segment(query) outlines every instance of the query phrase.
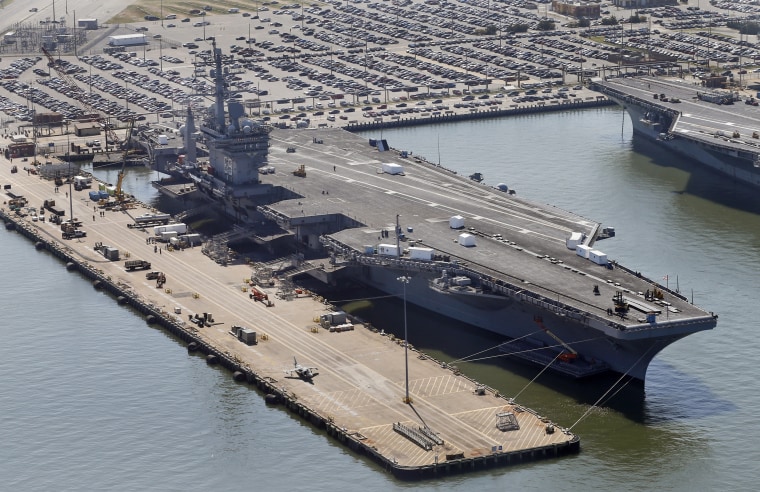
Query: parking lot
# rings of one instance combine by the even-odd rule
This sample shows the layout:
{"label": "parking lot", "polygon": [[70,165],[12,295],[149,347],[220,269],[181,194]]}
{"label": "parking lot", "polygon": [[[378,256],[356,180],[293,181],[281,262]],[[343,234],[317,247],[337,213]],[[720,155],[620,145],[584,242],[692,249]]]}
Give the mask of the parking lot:
{"label": "parking lot", "polygon": [[[211,50],[214,44],[221,49],[223,74],[230,98],[243,101],[248,113],[281,125],[345,124],[352,122],[532,104],[556,104],[568,99],[592,97],[582,86],[585,78],[597,76],[613,77],[644,73],[661,75],[704,74],[709,64],[733,75],[752,77],[755,61],[760,55],[756,41],[727,36],[725,26],[732,16],[760,14],[760,7],[747,3],[718,3],[709,9],[686,5],[638,10],[652,22],[603,26],[598,19],[585,28],[572,28],[572,19],[547,12],[556,22],[554,31],[536,30],[544,16],[515,0],[500,3],[476,0],[465,3],[434,0],[334,1],[299,4],[272,2],[255,3],[252,9],[213,7],[193,12],[169,8],[163,19],[156,17],[124,26],[112,34],[144,33],[148,44],[109,50],[106,37],[76,57],[61,53],[51,68],[42,56],[3,57],[0,69],[3,91],[0,108],[10,119],[29,123],[33,110],[60,112],[69,121],[94,110],[118,121],[151,119],[179,124],[188,105],[200,110],[212,103],[214,66]],[[618,61],[623,55],[636,53],[657,57],[659,61],[624,64]],[[601,4],[620,20],[631,13]],[[495,27],[489,35],[480,31],[487,25]],[[509,32],[525,25],[528,32]]]}

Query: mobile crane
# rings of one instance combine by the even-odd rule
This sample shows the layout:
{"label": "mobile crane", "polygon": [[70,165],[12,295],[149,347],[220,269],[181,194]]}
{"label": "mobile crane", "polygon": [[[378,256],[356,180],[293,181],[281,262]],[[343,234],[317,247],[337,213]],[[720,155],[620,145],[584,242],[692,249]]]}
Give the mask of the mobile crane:
{"label": "mobile crane", "polygon": [[119,203],[124,208],[125,197],[122,188],[126,164],[129,152],[129,139],[133,130],[135,121],[135,118],[130,118],[128,126],[125,140],[123,145],[122,166],[118,176],[115,192],[115,196]]}

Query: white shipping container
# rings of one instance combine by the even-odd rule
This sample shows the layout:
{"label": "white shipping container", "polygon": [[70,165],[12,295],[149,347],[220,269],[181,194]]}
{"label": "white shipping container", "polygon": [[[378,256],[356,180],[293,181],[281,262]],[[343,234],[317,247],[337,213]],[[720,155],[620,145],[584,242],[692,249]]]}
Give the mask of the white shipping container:
{"label": "white shipping container", "polygon": [[578,245],[583,241],[583,234],[579,232],[572,232],[569,238],[566,239],[566,247],[571,250],[575,250]]}
{"label": "white shipping container", "polygon": [[595,263],[602,265],[607,265],[607,255],[601,251],[595,250],[591,250],[589,253],[589,259]]}
{"label": "white shipping container", "polygon": [[158,143],[161,145],[167,145],[168,143],[168,136],[165,134],[162,134],[158,135]]}
{"label": "white shipping container", "polygon": [[449,222],[450,228],[455,229],[460,229],[464,227],[464,219],[463,217],[459,215],[455,215],[450,218]]}
{"label": "white shipping container", "polygon": [[399,257],[399,250],[396,245],[386,244],[378,244],[378,254],[385,256],[392,256]]}
{"label": "white shipping container", "polygon": [[432,261],[433,255],[434,250],[432,248],[416,247],[410,247],[409,250],[410,255],[410,259],[426,261]]}
{"label": "white shipping container", "polygon": [[399,174],[404,174],[404,168],[400,164],[392,163],[382,163],[382,171],[385,173],[394,175]]}
{"label": "white shipping container", "polygon": [[163,231],[159,236],[159,240],[163,242],[169,242],[173,239],[176,239],[178,235],[176,231]]}
{"label": "white shipping container", "polygon": [[583,245],[579,245],[577,246],[576,247],[576,254],[581,257],[583,258],[587,258],[589,257],[589,253],[591,249],[589,246]]}
{"label": "white shipping container", "polygon": [[199,244],[202,242],[200,234],[196,233],[194,234],[187,234],[179,236],[180,239],[186,242],[191,246]]}
{"label": "white shipping container", "polygon": [[475,236],[472,235],[467,233],[463,233],[459,235],[458,241],[460,245],[467,247],[471,247],[476,245]]}
{"label": "white shipping container", "polygon": [[169,224],[161,226],[154,226],[154,234],[159,236],[162,232],[173,231],[179,234],[184,234],[187,232],[187,228],[186,224],[182,223],[176,223],[174,224]]}

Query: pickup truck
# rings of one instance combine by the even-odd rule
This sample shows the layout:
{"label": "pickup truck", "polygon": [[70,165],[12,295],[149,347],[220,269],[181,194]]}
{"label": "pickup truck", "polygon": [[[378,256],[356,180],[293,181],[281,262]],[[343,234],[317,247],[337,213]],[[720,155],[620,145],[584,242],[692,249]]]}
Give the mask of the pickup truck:
{"label": "pickup truck", "polygon": [[151,263],[147,261],[143,260],[126,260],[125,263],[125,267],[127,271],[132,271],[136,269],[151,269]]}
{"label": "pickup truck", "polygon": [[86,232],[81,230],[75,230],[71,231],[64,231],[62,234],[63,239],[69,239],[86,237]]}

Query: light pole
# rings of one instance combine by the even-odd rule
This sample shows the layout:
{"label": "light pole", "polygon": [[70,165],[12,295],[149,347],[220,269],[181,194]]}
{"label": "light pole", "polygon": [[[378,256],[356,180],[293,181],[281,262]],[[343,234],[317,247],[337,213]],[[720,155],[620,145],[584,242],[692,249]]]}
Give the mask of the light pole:
{"label": "light pole", "polygon": [[407,324],[406,294],[406,286],[409,282],[410,278],[407,276],[400,276],[397,280],[401,282],[403,286],[403,299],[404,321],[404,340],[405,372],[405,396],[402,401],[407,404],[411,404],[412,400],[409,395],[409,381],[408,358],[408,347]]}

